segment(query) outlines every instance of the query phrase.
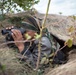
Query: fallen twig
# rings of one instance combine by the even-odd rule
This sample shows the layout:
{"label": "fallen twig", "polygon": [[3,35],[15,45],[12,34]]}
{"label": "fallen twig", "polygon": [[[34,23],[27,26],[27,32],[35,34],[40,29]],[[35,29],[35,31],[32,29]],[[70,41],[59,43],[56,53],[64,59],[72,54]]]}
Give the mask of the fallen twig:
{"label": "fallen twig", "polygon": [[30,40],[26,40],[20,41],[9,41],[1,44],[0,47],[2,47],[4,45],[13,43],[20,42],[24,42],[22,43],[26,42],[30,42],[36,40],[34,39]]}
{"label": "fallen twig", "polygon": [[59,51],[66,47],[68,45],[64,45],[64,46],[57,50],[56,51],[53,57],[53,61],[58,52]]}

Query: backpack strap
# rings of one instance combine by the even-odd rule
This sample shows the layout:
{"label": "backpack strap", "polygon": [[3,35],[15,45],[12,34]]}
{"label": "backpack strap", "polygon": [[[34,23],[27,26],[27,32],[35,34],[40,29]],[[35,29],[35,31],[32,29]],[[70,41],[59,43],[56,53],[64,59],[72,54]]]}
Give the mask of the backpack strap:
{"label": "backpack strap", "polygon": [[52,52],[54,52],[61,46],[59,44],[54,38],[48,30],[47,28],[44,30],[42,31],[46,34],[45,35],[49,40],[51,44],[51,48]]}
{"label": "backpack strap", "polygon": [[[45,32],[46,32],[46,37],[48,37],[52,46],[51,47],[52,53],[51,54],[56,52],[56,50],[58,50],[60,46],[59,44],[54,38],[51,34],[50,31],[49,33],[47,28]],[[54,58],[52,63],[58,64],[62,64],[66,63],[65,57],[66,58],[64,53],[62,51],[58,51],[58,52]],[[51,57],[50,59],[52,59]]]}

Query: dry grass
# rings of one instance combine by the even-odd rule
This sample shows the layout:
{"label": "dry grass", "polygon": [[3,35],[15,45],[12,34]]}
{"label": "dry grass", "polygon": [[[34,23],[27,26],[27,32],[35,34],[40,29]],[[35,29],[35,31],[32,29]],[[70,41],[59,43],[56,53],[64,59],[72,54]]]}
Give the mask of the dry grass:
{"label": "dry grass", "polygon": [[[20,64],[19,60],[16,58],[17,54],[17,53],[13,51],[13,50],[6,47],[5,48],[1,48],[0,51],[0,61],[1,65],[5,67],[3,70],[1,67],[0,71],[2,69],[5,73],[5,75],[21,75],[22,74],[23,75],[25,73],[23,73],[25,69],[24,69],[22,64]],[[1,74],[0,75],[3,73],[1,71]],[[27,74],[25,74],[25,75],[26,75]]]}
{"label": "dry grass", "polygon": [[[4,35],[3,37],[0,33],[1,36],[0,37],[0,65],[1,65],[0,68],[0,75],[36,75],[36,73],[29,67],[28,66],[26,62],[23,62],[19,60],[19,57],[23,56],[21,54],[17,52],[18,51],[11,48],[8,48],[7,45],[2,45],[4,42]],[[2,65],[4,68],[1,67]]]}
{"label": "dry grass", "polygon": [[[15,50],[8,48],[7,45],[2,45],[5,41],[5,37],[1,35],[1,32],[0,35],[0,64],[5,67],[4,68],[3,70],[0,66],[0,75],[22,75],[20,74],[24,75],[23,74],[26,75],[26,73],[24,74],[24,70],[25,70],[23,66],[23,64],[21,64],[17,58],[18,53],[16,52],[15,51]],[[0,32],[1,30],[3,28],[0,28]],[[3,72],[4,72],[4,73],[3,74]]]}

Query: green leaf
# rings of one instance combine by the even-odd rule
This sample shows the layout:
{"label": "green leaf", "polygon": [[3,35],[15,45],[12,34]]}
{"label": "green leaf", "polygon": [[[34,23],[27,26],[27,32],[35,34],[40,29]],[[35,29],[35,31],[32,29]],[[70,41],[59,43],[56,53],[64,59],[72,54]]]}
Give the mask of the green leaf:
{"label": "green leaf", "polygon": [[0,65],[0,68],[3,72],[6,68],[6,66],[1,64]]}
{"label": "green leaf", "polygon": [[76,16],[73,16],[73,19],[76,20]]}
{"label": "green leaf", "polygon": [[55,53],[51,53],[49,56],[49,57],[53,57]]}
{"label": "green leaf", "polygon": [[46,57],[43,57],[41,61],[41,64],[44,64],[47,59]]}
{"label": "green leaf", "polygon": [[52,59],[48,60],[51,62],[54,60]]}
{"label": "green leaf", "polygon": [[3,71],[7,68],[6,67],[5,65],[2,65],[2,69]]}
{"label": "green leaf", "polygon": [[72,26],[70,26],[69,30],[68,28],[69,33],[71,33],[76,29]]}
{"label": "green leaf", "polygon": [[73,41],[72,39],[68,39],[68,41],[66,41],[66,43],[68,47],[72,47]]}
{"label": "green leaf", "polygon": [[43,64],[48,64],[49,63],[49,59],[46,59],[45,63]]}
{"label": "green leaf", "polygon": [[[6,10],[6,12],[10,12],[10,7],[12,11],[13,9],[14,8],[21,10],[20,9],[26,10],[30,9],[33,5],[38,3],[40,1],[38,0],[4,0],[0,1],[0,8],[4,10]],[[7,7],[6,8],[6,6],[7,6]],[[18,7],[19,7],[19,8],[18,9]],[[7,9],[8,9],[8,10],[7,11]],[[18,12],[19,12],[19,11],[18,10]],[[11,13],[12,13],[12,12],[11,11]]]}
{"label": "green leaf", "polygon": [[48,56],[45,52],[44,55],[45,57],[49,57]]}
{"label": "green leaf", "polygon": [[38,34],[36,32],[34,38],[37,39],[39,39],[41,36],[41,34]]}
{"label": "green leaf", "polygon": [[24,35],[27,40],[31,39],[31,36],[27,35],[29,34],[24,34]]}

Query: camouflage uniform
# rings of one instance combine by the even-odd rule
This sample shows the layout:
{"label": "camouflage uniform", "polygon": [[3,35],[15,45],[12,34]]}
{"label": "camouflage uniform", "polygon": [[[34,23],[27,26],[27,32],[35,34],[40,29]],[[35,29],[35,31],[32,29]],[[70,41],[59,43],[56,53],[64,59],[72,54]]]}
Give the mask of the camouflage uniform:
{"label": "camouflage uniform", "polygon": [[[51,36],[53,35],[49,36],[52,38],[49,38],[45,30],[45,34],[42,36],[41,40],[41,44],[40,42],[41,46],[41,52],[40,61],[44,56],[45,58],[45,54],[49,56],[53,51],[54,51],[54,52],[60,48],[60,46],[58,42],[54,39],[55,38]],[[32,45],[30,47],[29,46],[31,44],[28,42],[25,43],[25,47],[23,51],[20,53],[23,54],[25,53],[26,59],[26,61],[31,63],[31,65],[35,67],[36,65],[36,64],[38,57],[38,47],[39,41],[38,40],[34,40],[36,41],[32,42]],[[60,59],[61,59],[62,60],[64,56],[65,55],[61,52],[60,51],[57,55],[58,58],[59,56],[59,59],[55,58],[56,59],[55,61],[57,64]],[[27,29],[29,28],[25,26]],[[39,31],[39,30],[40,29],[36,30]],[[29,48],[28,50],[28,46],[29,47]],[[35,22],[34,24],[36,24]],[[57,59],[57,63],[56,61]],[[33,21],[34,21],[34,20],[33,19]],[[36,20],[36,22],[37,22],[37,21]],[[52,40],[49,40],[50,39]],[[61,56],[62,54],[62,57]],[[60,57],[61,57],[61,58],[60,58]]]}
{"label": "camouflage uniform", "polygon": [[[58,48],[59,50],[60,46],[58,42],[51,36],[53,35],[50,36],[47,31],[42,31],[46,34],[42,34],[44,35],[42,36],[40,44],[41,44],[41,54],[40,59],[41,61],[44,56],[45,58],[45,54],[49,56],[51,54],[53,53],[51,52],[55,52]],[[23,56],[23,53],[26,57],[25,61],[29,63],[34,67],[36,66],[36,64],[38,57],[38,48],[39,40],[36,39],[36,40],[32,42],[31,46],[30,47],[30,42],[25,42],[25,44],[23,45],[25,45],[24,49],[21,53]],[[40,31],[40,26],[41,28],[39,21],[36,19],[30,16],[26,16],[25,21],[26,22],[23,22],[21,27],[25,28],[25,30],[33,30],[37,32],[39,35]],[[58,61],[63,59],[64,55],[62,54],[64,53],[60,52],[57,54],[57,58],[54,59],[56,59],[55,62],[58,63]],[[61,56],[63,55],[63,57]]]}
{"label": "camouflage uniform", "polygon": [[[38,43],[38,40],[35,40],[32,44],[33,45],[33,49],[32,46],[28,49],[28,47],[29,47],[30,43],[27,43],[26,41],[24,50],[20,53],[23,54],[27,50],[27,52],[26,52],[25,56],[27,56],[27,61],[31,62],[34,67],[36,65],[37,59],[38,58],[38,45],[39,43]],[[41,38],[41,56],[40,57],[41,60],[45,56],[44,54],[50,55],[51,54],[51,44],[48,38],[44,36]],[[28,50],[27,49],[28,49]]]}

